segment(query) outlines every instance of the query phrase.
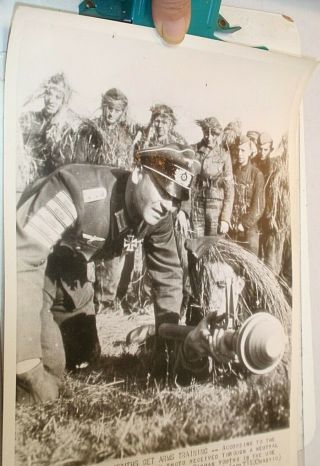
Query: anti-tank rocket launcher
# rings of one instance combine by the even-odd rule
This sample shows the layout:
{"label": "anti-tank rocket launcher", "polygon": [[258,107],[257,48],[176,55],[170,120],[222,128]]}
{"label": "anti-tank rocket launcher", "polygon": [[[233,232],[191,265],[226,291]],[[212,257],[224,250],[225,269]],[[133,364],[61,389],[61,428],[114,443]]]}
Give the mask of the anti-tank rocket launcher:
{"label": "anti-tank rocket launcher", "polygon": [[[281,322],[275,317],[266,312],[258,312],[250,317],[238,328],[225,328],[219,325],[212,329],[213,343],[215,350],[214,358],[219,362],[225,362],[226,356],[223,352],[223,348],[227,348],[228,351],[233,352],[235,362],[238,362],[250,372],[256,374],[266,374],[270,372],[278,365],[282,358],[286,347],[287,339]],[[162,324],[159,328],[159,335],[167,339],[184,340],[185,336],[195,327],[170,324]]]}
{"label": "anti-tank rocket launcher", "polygon": [[[191,317],[187,318],[192,325],[185,325],[163,324],[159,327],[159,335],[165,338],[183,341],[186,336],[202,318],[208,315],[212,317],[210,327],[215,360],[222,363],[232,359],[253,374],[266,374],[272,371],[282,360],[288,341],[287,334],[290,309],[284,297],[282,290],[272,272],[255,256],[241,247],[224,239],[206,237],[200,239],[187,241],[186,245],[189,257],[189,271],[192,290],[195,302],[191,307]],[[239,305],[241,294],[248,285],[261,299],[259,309],[244,318]],[[243,278],[239,276],[240,270],[237,264],[244,267],[248,276]],[[199,315],[195,320],[194,314]]]}

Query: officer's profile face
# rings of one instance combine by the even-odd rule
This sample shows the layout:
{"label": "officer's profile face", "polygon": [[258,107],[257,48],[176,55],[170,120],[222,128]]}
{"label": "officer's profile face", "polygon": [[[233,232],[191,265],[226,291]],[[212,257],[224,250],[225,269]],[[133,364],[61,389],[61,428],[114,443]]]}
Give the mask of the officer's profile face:
{"label": "officer's profile face", "polygon": [[167,194],[164,190],[154,178],[151,172],[142,167],[143,168],[135,168],[132,174],[132,180],[134,187],[132,191],[132,201],[134,205],[134,208],[138,215],[149,225],[155,225],[171,212],[177,210],[179,203],[174,198]]}
{"label": "officer's profile face", "polygon": [[[206,312],[216,312],[219,317],[226,315],[228,302],[230,303],[230,293],[232,292],[234,310],[237,306],[239,297],[244,287],[244,280],[234,272],[233,268],[229,264],[222,262],[208,262],[206,265],[206,278],[208,281],[206,288],[207,291],[204,305]],[[232,291],[231,289],[232,284]]]}
{"label": "officer's profile face", "polygon": [[44,99],[44,108],[47,114],[54,115],[60,110],[63,105],[64,101],[64,96],[63,92],[57,89],[51,88],[50,88],[45,92]]}
{"label": "officer's profile face", "polygon": [[110,101],[104,104],[102,108],[102,113],[104,121],[109,125],[111,125],[116,124],[120,120],[125,109],[125,106],[123,102],[119,100],[110,100]]}
{"label": "officer's profile face", "polygon": [[238,150],[238,162],[240,166],[246,166],[250,157],[251,157],[252,153],[252,143],[249,141],[239,145]]}
{"label": "officer's profile face", "polygon": [[159,138],[163,138],[167,137],[171,130],[172,130],[173,124],[172,118],[168,115],[164,114],[159,114],[161,115],[156,116],[153,121],[153,125],[157,136]]}
{"label": "officer's profile face", "polygon": [[270,156],[272,149],[272,143],[267,143],[259,145],[259,153],[261,160],[264,160]]}

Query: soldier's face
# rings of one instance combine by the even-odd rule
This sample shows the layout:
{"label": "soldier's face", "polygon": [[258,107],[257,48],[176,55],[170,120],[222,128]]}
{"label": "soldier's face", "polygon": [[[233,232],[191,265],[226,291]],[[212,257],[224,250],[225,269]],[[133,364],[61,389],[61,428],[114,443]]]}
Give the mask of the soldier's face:
{"label": "soldier's face", "polygon": [[148,170],[136,168],[132,175],[132,179],[135,186],[133,192],[132,192],[134,207],[139,216],[149,225],[155,225],[171,212],[175,211],[178,207],[177,201],[166,193],[154,179]]}
{"label": "soldier's face", "polygon": [[44,108],[47,113],[51,115],[55,114],[60,110],[63,105],[64,101],[64,93],[59,90],[53,88],[49,88],[46,92],[44,96]]}
{"label": "soldier's face", "polygon": [[205,306],[207,312],[216,312],[219,318],[227,313],[227,306],[230,301],[230,293],[232,292],[233,303],[234,309],[236,309],[239,297],[244,287],[244,280],[236,274],[230,265],[221,262],[209,263],[206,266],[208,283],[207,290],[207,296]]}
{"label": "soldier's face", "polygon": [[247,142],[238,146],[238,162],[240,166],[246,166],[250,157],[252,154],[252,149],[251,142]]}
{"label": "soldier's face", "polygon": [[252,153],[252,157],[255,157],[257,154],[258,153],[257,142],[254,138],[250,138],[249,136],[249,138],[251,141]]}
{"label": "soldier's face", "polygon": [[218,137],[218,134],[213,131],[212,129],[208,128],[204,128],[203,131],[203,139],[205,143],[208,148],[212,148],[214,147]]}
{"label": "soldier's face", "polygon": [[124,105],[122,101],[117,101],[115,100],[113,101],[109,100],[111,101],[103,105],[102,110],[103,117],[105,121],[108,125],[112,125],[118,122],[122,116],[124,109]]}
{"label": "soldier's face", "polygon": [[266,143],[259,146],[259,152],[261,160],[265,160],[266,159],[270,156],[271,152],[271,147],[272,147],[271,143]]}
{"label": "soldier's face", "polygon": [[153,124],[156,134],[158,138],[163,138],[167,137],[171,130],[173,126],[173,124],[172,120],[169,115],[164,114],[160,115],[159,115],[154,119]]}

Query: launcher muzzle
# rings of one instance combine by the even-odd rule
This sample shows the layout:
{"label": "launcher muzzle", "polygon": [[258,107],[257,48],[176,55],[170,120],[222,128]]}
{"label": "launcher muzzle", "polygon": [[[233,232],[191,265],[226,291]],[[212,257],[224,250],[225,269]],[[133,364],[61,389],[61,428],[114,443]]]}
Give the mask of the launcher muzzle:
{"label": "launcher muzzle", "polygon": [[[225,346],[228,350],[234,352],[234,359],[249,371],[254,374],[266,374],[272,371],[280,362],[283,356],[288,339],[281,323],[277,318],[266,312],[258,312],[247,319],[237,330],[228,328],[219,331],[213,341],[216,349],[215,359],[222,363],[224,359],[220,349]],[[164,338],[176,340],[184,340],[187,334],[196,327],[171,324],[162,324],[159,328],[159,335]],[[211,330],[214,337],[217,328]],[[222,358],[219,361],[219,352]]]}

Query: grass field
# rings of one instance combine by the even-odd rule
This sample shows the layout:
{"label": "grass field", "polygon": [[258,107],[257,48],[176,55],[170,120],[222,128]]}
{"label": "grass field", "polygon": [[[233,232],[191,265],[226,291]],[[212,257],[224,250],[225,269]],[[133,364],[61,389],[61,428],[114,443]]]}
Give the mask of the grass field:
{"label": "grass field", "polygon": [[133,328],[147,321],[152,322],[152,317],[140,316],[135,317],[98,315],[98,326],[103,356],[100,365],[93,370],[83,369],[66,377],[64,394],[58,401],[35,407],[18,406],[16,415],[17,425],[16,437],[17,451],[17,465],[55,465],[72,466],[98,463],[110,458],[122,458],[137,454],[164,451],[176,448],[288,427],[289,417],[289,394],[287,377],[278,373],[265,377],[250,376],[244,380],[238,379],[228,386],[222,383],[199,385],[194,384],[186,388],[165,386],[161,388],[151,380],[142,359],[136,355],[137,348],[125,346],[125,336]]}

